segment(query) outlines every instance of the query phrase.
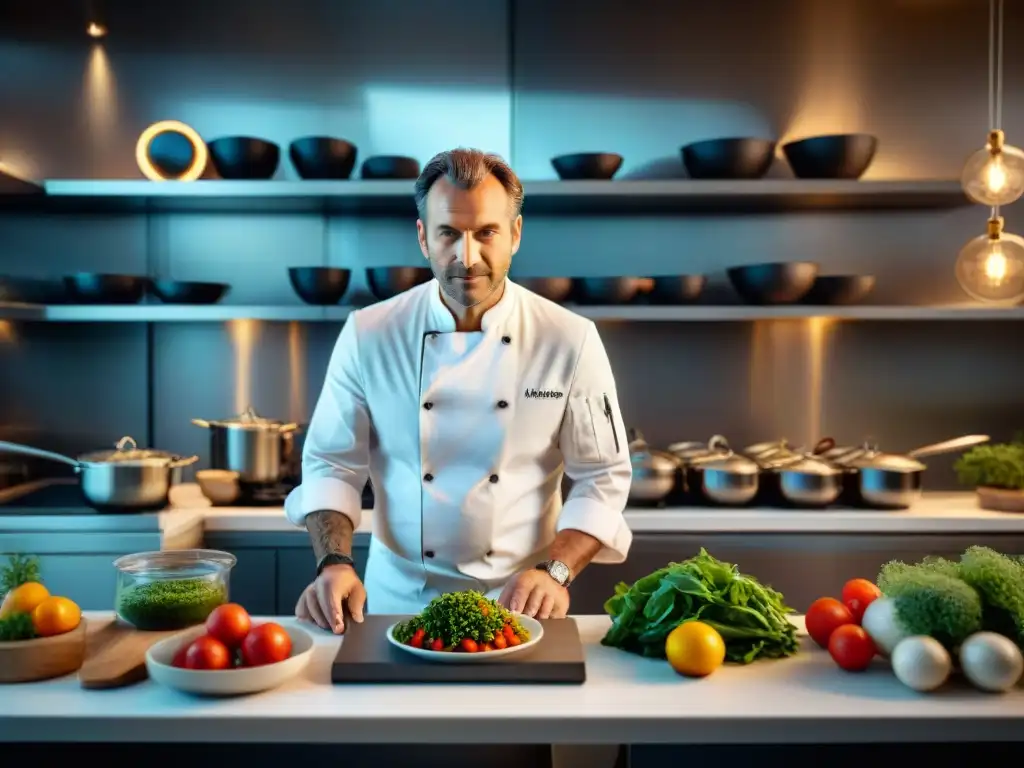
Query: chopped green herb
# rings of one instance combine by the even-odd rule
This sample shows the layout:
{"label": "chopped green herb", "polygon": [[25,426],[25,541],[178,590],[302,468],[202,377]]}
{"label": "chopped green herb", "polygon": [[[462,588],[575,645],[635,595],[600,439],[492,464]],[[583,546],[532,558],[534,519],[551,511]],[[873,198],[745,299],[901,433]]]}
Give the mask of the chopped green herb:
{"label": "chopped green herb", "polygon": [[202,623],[216,607],[228,601],[227,589],[222,583],[199,578],[166,580],[135,584],[120,594],[117,603],[117,611],[120,616],[138,629],[147,630],[165,630],[182,628]]}
{"label": "chopped green herb", "polygon": [[0,568],[0,594],[5,593],[25,583],[32,582],[42,582],[38,557],[19,554],[14,554],[9,556],[7,565]]}
{"label": "chopped green herb", "polygon": [[468,638],[480,643],[492,642],[496,634],[501,632],[506,623],[511,624],[516,634],[528,640],[528,634],[512,613],[497,602],[474,590],[447,593],[433,599],[420,614],[398,625],[394,631],[394,638],[402,643],[408,643],[418,628],[423,628],[426,637],[441,639],[445,647],[456,645],[463,639]]}
{"label": "chopped green herb", "polygon": [[0,641],[4,642],[25,640],[34,638],[36,634],[30,613],[18,612],[10,615],[0,620]]}

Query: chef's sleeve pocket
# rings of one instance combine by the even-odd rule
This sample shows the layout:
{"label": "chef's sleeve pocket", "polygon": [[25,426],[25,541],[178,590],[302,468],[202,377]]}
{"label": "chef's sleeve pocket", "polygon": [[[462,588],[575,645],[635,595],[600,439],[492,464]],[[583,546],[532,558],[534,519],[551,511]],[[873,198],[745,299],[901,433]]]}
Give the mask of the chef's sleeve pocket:
{"label": "chef's sleeve pocket", "polygon": [[568,410],[571,421],[571,432],[572,446],[570,450],[570,458],[580,463],[599,463],[611,460],[618,454],[618,438],[607,398],[601,394],[577,394],[570,397]]}

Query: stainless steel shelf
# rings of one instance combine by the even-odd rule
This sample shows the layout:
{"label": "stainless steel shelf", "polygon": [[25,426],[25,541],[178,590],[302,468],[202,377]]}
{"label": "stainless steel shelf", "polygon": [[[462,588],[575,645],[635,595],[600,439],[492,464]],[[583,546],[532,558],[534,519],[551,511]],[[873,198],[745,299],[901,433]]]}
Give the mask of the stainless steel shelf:
{"label": "stainless steel shelf", "polygon": [[[791,306],[587,306],[565,305],[573,311],[598,322],[719,322],[822,318],[840,320],[883,321],[1024,321],[1024,307],[1005,308],[965,305],[931,307],[866,305],[839,307]],[[0,320],[62,322],[215,322],[245,319],[285,322],[343,321],[354,308],[350,306],[321,307],[301,305],[274,306],[141,304],[137,305],[65,305],[43,306],[0,303]]]}
{"label": "stainless steel shelf", "polygon": [[[526,181],[526,212],[546,214],[588,214],[758,212],[807,210],[949,208],[971,204],[956,180],[890,181],[768,179],[732,181],[655,180],[593,181]],[[0,197],[4,209],[157,211],[161,212],[298,212],[414,215],[413,182],[401,180],[301,181],[240,181],[154,182],[142,180],[51,180],[44,183],[46,195],[11,195]]]}

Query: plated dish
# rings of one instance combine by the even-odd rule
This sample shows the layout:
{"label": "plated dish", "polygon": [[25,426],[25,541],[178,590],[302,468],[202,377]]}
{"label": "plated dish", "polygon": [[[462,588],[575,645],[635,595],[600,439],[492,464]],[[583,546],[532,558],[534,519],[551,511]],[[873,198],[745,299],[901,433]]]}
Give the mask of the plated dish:
{"label": "plated dish", "polygon": [[479,592],[470,590],[445,594],[435,599],[419,614],[405,621],[397,622],[388,629],[387,637],[392,644],[411,654],[436,661],[458,663],[486,662],[535,647],[543,635],[543,627],[539,621],[510,611]]}

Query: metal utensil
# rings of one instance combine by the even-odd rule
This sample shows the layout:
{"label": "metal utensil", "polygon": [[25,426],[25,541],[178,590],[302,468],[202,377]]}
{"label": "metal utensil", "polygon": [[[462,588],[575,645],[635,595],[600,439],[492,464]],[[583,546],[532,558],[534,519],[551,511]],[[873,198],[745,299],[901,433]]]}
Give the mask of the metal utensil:
{"label": "metal utensil", "polygon": [[211,468],[237,472],[241,481],[253,483],[268,483],[280,481],[284,473],[291,451],[293,434],[301,427],[296,423],[287,423],[259,416],[250,405],[241,415],[223,420],[211,421],[200,419],[192,419],[192,424],[209,430],[211,435],[210,454]]}
{"label": "metal utensil", "polygon": [[736,506],[748,504],[758,493],[760,468],[756,462],[732,451],[726,439],[720,435],[716,435],[708,442],[708,450],[706,454],[693,456],[686,468],[686,486],[689,492],[697,494],[704,499],[715,504]]}
{"label": "metal utensil", "polygon": [[167,506],[169,490],[180,478],[180,468],[197,462],[198,456],[184,457],[162,451],[137,448],[136,441],[128,435],[118,441],[114,450],[95,451],[73,458],[54,452],[0,440],[0,452],[6,451],[64,463],[73,467],[80,478],[80,486],[84,497],[90,506],[101,511],[141,511],[161,509]]}
{"label": "metal utensil", "polygon": [[851,502],[865,506],[886,509],[899,509],[911,507],[920,497],[923,491],[923,476],[926,466],[918,458],[956,452],[990,441],[990,437],[986,435],[968,435],[934,444],[919,447],[904,455],[883,453],[868,445],[833,458],[836,463],[855,471],[856,484],[851,481]]}
{"label": "metal utensil", "polygon": [[632,479],[629,495],[630,504],[649,505],[662,503],[676,488],[680,481],[681,462],[670,453],[652,449],[638,430],[631,430],[629,448],[632,467]]}

